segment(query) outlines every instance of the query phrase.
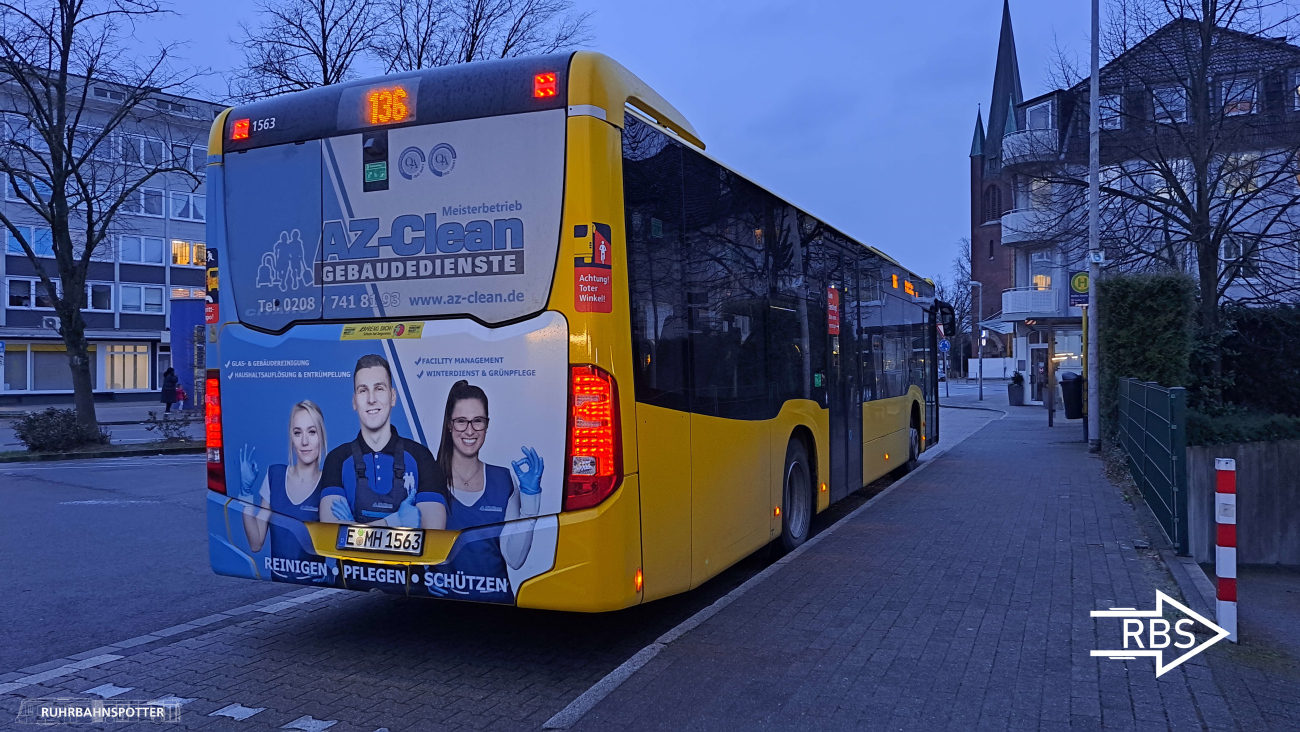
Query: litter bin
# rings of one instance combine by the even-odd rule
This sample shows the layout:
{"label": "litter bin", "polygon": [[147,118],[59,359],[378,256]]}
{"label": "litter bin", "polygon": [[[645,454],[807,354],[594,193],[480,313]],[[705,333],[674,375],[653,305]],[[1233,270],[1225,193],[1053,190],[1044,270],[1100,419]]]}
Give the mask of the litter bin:
{"label": "litter bin", "polygon": [[1078,419],[1083,417],[1084,380],[1079,374],[1071,372],[1061,374],[1060,383],[1062,394],[1064,411],[1066,419]]}

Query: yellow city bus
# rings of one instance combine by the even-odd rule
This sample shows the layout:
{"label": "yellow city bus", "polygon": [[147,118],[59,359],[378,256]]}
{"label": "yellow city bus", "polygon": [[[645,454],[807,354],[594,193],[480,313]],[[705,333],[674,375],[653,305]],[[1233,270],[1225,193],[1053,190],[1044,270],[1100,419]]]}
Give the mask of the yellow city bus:
{"label": "yellow city bus", "polygon": [[574,611],[610,611],[689,590],[772,541],[789,551],[808,538],[812,515],[882,475],[907,469],[938,440],[936,329],[950,310],[934,300],[933,285],[708,157],[703,142],[682,114],[630,72],[602,54],[582,51],[423,70],[295,93],[232,108],[215,120],[210,140],[206,414],[210,556],[216,573],[262,580]]}

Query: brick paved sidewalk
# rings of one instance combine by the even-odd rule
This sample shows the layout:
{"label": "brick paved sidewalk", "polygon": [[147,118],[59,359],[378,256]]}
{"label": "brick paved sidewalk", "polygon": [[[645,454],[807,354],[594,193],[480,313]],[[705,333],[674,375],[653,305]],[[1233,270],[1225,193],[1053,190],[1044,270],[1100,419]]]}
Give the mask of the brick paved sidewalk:
{"label": "brick paved sidewalk", "polygon": [[[1086,452],[1077,420],[1048,430],[1042,409],[1010,409],[1007,417],[991,422],[703,623],[664,649],[582,718],[573,729],[1145,729],[1279,729],[1300,727],[1300,708],[1277,692],[1296,678],[1294,665],[1242,667],[1243,652],[1222,643],[1157,679],[1150,657],[1127,661],[1091,658],[1089,650],[1121,647],[1118,623],[1091,619],[1088,611],[1113,607],[1152,608],[1156,588],[1178,598],[1170,576],[1143,536],[1133,509],[1103,476],[1101,461]],[[1245,687],[1263,685],[1270,692],[1251,699]]]}

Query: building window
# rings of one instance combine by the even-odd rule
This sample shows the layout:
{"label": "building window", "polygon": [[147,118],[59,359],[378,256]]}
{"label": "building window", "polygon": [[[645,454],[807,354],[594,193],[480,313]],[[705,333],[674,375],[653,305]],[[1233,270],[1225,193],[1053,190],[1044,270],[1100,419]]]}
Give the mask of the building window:
{"label": "building window", "polygon": [[159,139],[133,135],[122,135],[121,140],[123,162],[148,167],[156,167],[164,164],[164,142]]}
{"label": "building window", "polygon": [[93,92],[94,98],[103,99],[111,101],[124,101],[126,97],[125,93],[121,91],[100,87],[94,87]]}
{"label": "building window", "polygon": [[42,137],[28,119],[20,115],[12,114],[3,116],[3,136],[14,143],[27,148],[27,152],[39,154],[48,153],[48,146],[44,137]]}
{"label": "building window", "polygon": [[179,240],[172,240],[172,265],[204,266],[206,262],[206,251],[204,242],[194,242]]}
{"label": "building window", "polygon": [[1153,89],[1153,99],[1154,117],[1157,122],[1170,123],[1179,123],[1187,121],[1187,93],[1185,88],[1181,86],[1171,86]]}
{"label": "building window", "polygon": [[32,281],[23,279],[10,278],[7,285],[8,295],[7,305],[11,308],[19,308],[30,309],[32,306]]}
{"label": "building window", "polygon": [[159,264],[164,264],[164,240],[156,237],[122,236],[120,240],[120,261],[124,263]]}
{"label": "building window", "polygon": [[192,146],[187,144],[173,143],[172,148],[173,165],[187,169],[202,178],[207,162],[207,147]]}
{"label": "building window", "polygon": [[154,99],[154,106],[158,109],[169,112],[182,113],[186,112],[189,109],[183,104],[161,99]]}
{"label": "building window", "polygon": [[11,201],[24,202],[39,200],[45,202],[49,201],[52,191],[48,185],[39,180],[35,181],[34,190],[32,184],[15,176],[11,176],[10,182],[5,185],[6,198]]}
{"label": "building window", "polygon": [[1225,157],[1221,174],[1225,191],[1230,196],[1242,196],[1252,194],[1259,190],[1261,173],[1260,168],[1260,156],[1255,153],[1233,153]]}
{"label": "building window", "polygon": [[171,192],[171,208],[170,215],[172,219],[200,222],[205,222],[206,200],[205,195],[180,192]]}
{"label": "building window", "polygon": [[1038,290],[1046,290],[1051,289],[1053,271],[1055,267],[1053,253],[1049,250],[1032,252],[1030,256],[1030,274],[1031,286]]}
{"label": "building window", "polygon": [[125,199],[121,208],[122,212],[138,215],[159,218],[164,217],[164,197],[162,189],[152,188],[140,188],[128,195]]}
{"label": "building window", "polygon": [[1003,212],[1001,189],[996,185],[990,185],[985,189],[983,201],[983,222],[989,222],[999,220]]}
{"label": "building window", "polygon": [[1256,106],[1257,80],[1249,77],[1237,77],[1224,80],[1220,83],[1220,92],[1225,116],[1233,116],[1251,114],[1257,111]]}
{"label": "building window", "polygon": [[993,260],[995,256],[995,241],[991,238],[988,245],[988,259]]}
{"label": "building window", "polygon": [[1049,208],[1051,204],[1053,189],[1051,181],[1040,179],[1031,179],[1029,187],[1030,208],[1037,210],[1045,210]]}
{"label": "building window", "polygon": [[3,368],[3,391],[28,391],[28,344],[8,342],[5,346],[5,356]]}
{"label": "building window", "polygon": [[1099,96],[1099,103],[1100,111],[1098,121],[1099,128],[1106,130],[1116,130],[1121,128],[1122,124],[1121,111],[1121,95],[1115,94]]}
{"label": "building window", "polygon": [[112,283],[88,283],[87,288],[87,292],[86,309],[91,311],[110,312],[113,310],[112,296],[113,288]]}
{"label": "building window", "polygon": [[[48,229],[36,228],[25,226],[18,226],[17,228],[38,257],[54,257],[52,231]],[[8,254],[26,256],[21,244],[12,231],[8,231],[6,250]]]}
{"label": "building window", "polygon": [[1258,252],[1258,243],[1253,237],[1241,236],[1229,236],[1224,238],[1221,248],[1221,257],[1225,271],[1231,276],[1249,280],[1257,279],[1260,275]]}
{"label": "building window", "polygon": [[1049,102],[1030,107],[1026,114],[1027,129],[1043,130],[1052,128],[1052,104]]}
{"label": "building window", "polygon": [[[12,308],[54,310],[55,303],[49,296],[48,288],[37,278],[8,278],[8,306]],[[58,294],[62,296],[62,289],[59,280],[53,280]]]}
{"label": "building window", "polygon": [[137,313],[160,314],[164,312],[163,304],[164,288],[156,286],[130,285],[124,284],[120,287],[121,313]]}
{"label": "building window", "polygon": [[141,390],[149,388],[149,346],[145,344],[114,344],[106,346],[106,371],[105,388],[115,390]]}
{"label": "building window", "polygon": [[[29,345],[31,352],[32,388],[36,391],[69,391],[73,390],[71,370],[65,348],[62,344],[40,343],[33,343]],[[90,368],[92,384],[96,383],[97,369],[97,361],[95,357],[96,344],[89,344],[88,349],[91,353]]]}

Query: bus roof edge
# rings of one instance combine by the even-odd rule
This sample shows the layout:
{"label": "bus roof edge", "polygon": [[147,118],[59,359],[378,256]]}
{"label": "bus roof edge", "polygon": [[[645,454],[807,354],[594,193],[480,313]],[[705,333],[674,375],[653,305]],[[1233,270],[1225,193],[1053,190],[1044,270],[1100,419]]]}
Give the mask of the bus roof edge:
{"label": "bus roof edge", "polygon": [[572,57],[568,80],[570,105],[591,104],[605,109],[608,122],[622,128],[624,124],[624,106],[629,103],[653,117],[661,124],[700,149],[704,149],[705,145],[694,128],[684,115],[641,79],[616,61],[601,53],[590,51],[576,51]]}

